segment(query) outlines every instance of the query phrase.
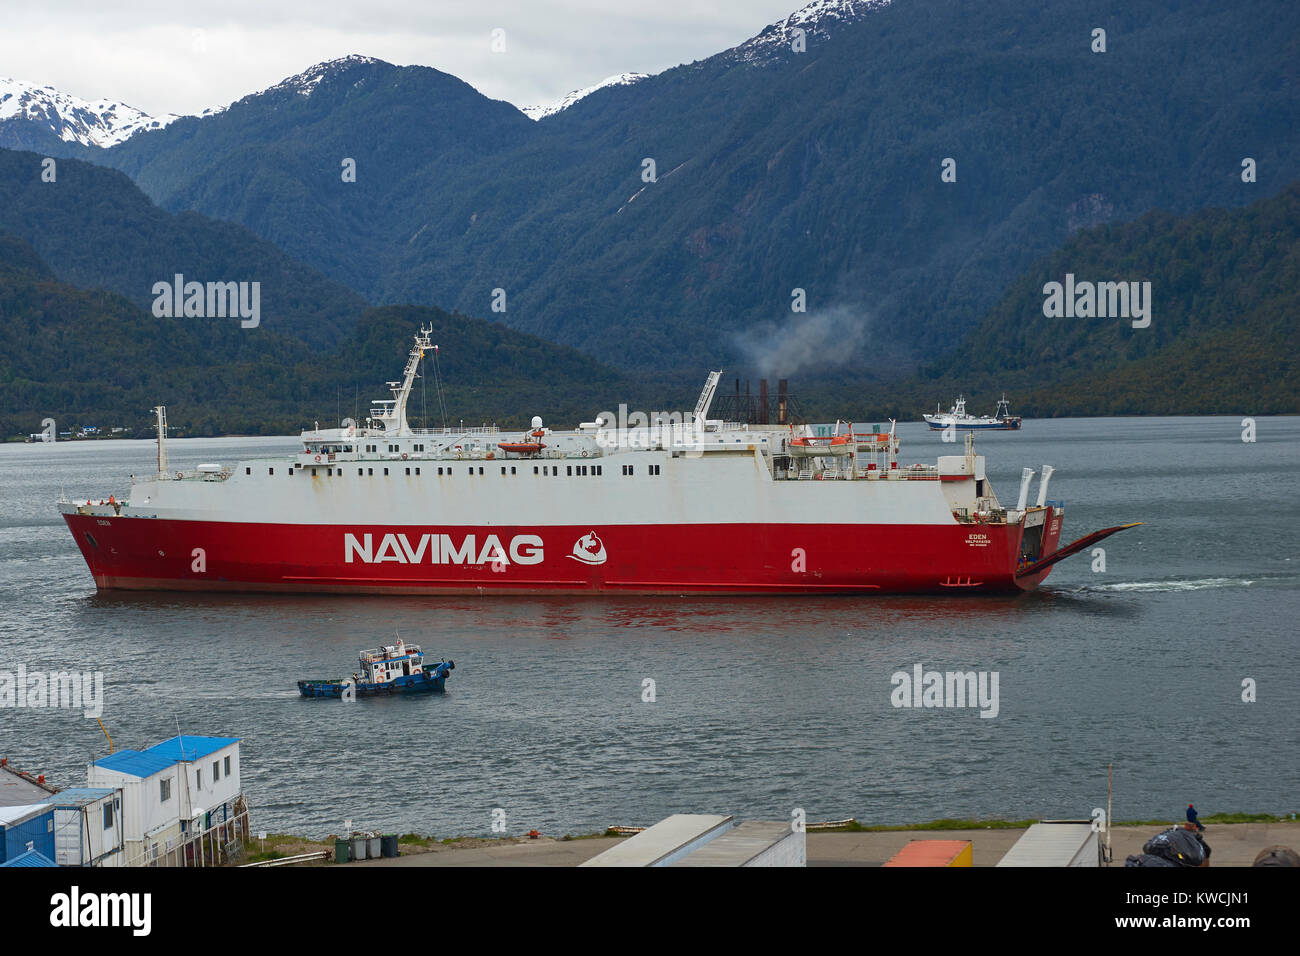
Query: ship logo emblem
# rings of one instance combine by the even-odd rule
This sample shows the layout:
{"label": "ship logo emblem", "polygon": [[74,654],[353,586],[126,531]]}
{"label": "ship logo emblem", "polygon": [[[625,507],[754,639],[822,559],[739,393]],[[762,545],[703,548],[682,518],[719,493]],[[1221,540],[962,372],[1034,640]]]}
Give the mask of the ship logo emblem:
{"label": "ship logo emblem", "polygon": [[589,565],[599,565],[605,563],[607,556],[602,540],[593,531],[585,535],[576,542],[569,557]]}

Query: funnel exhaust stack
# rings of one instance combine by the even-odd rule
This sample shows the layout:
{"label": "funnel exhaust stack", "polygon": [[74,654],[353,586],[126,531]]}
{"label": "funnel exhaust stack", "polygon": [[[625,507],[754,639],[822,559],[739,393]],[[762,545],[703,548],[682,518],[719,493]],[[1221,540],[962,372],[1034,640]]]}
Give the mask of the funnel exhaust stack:
{"label": "funnel exhaust stack", "polygon": [[1030,485],[1035,473],[1034,469],[1023,468],[1019,496],[1016,510],[1021,512],[1025,511],[1027,503]]}
{"label": "funnel exhaust stack", "polygon": [[1043,465],[1042,474],[1037,501],[1037,506],[1042,507],[1045,505],[1048,488],[1048,484],[1051,476],[1054,471],[1053,467],[1049,465]]}

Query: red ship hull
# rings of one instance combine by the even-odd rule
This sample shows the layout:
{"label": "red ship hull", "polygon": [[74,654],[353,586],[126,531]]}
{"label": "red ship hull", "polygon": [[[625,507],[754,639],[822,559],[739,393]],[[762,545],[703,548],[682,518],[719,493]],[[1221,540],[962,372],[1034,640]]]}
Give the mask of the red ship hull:
{"label": "red ship hull", "polygon": [[[1035,589],[1051,569],[1017,578],[1023,528],[1019,525],[959,523],[949,525],[735,524],[576,526],[383,526],[263,524],[69,514],[64,515],[99,589],[366,594],[505,593],[822,593],[1017,592]],[[1047,516],[1032,556],[1049,555],[1058,547],[1061,519],[1054,509]]]}

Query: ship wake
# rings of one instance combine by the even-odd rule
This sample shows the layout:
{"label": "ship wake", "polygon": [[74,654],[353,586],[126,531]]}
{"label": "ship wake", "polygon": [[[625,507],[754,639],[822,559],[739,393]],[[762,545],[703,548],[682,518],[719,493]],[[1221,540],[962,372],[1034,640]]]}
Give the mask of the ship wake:
{"label": "ship wake", "polygon": [[1140,593],[1197,591],[1206,589],[1250,587],[1258,582],[1252,579],[1220,577],[1202,579],[1123,582],[1077,588],[1078,592],[1136,592]]}

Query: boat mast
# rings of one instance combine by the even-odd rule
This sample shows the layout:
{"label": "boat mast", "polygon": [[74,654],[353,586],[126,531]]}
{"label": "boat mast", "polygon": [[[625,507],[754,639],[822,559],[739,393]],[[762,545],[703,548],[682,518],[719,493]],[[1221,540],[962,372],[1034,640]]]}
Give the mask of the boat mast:
{"label": "boat mast", "polygon": [[162,476],[166,475],[168,468],[166,445],[166,433],[167,427],[165,406],[159,405],[152,410],[156,413],[157,425],[157,448],[158,474]]}

